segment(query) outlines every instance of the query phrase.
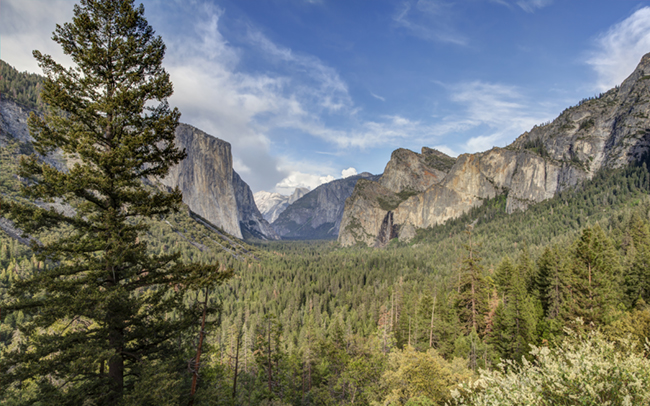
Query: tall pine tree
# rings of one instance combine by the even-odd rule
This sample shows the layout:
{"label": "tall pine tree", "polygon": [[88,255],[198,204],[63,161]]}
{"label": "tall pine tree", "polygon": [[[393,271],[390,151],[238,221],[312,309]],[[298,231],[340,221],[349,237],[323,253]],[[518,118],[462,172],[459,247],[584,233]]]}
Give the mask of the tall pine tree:
{"label": "tall pine tree", "polygon": [[32,320],[20,326],[21,339],[13,350],[3,352],[0,363],[0,393],[18,386],[32,388],[32,397],[25,402],[44,404],[117,404],[138,382],[142,369],[173,356],[172,339],[199,319],[198,308],[182,306],[186,289],[204,287],[223,281],[229,272],[219,272],[218,264],[182,264],[178,253],[151,254],[141,236],[148,231],[151,220],[179,210],[182,198],[179,189],[169,193],[144,184],[144,180],[164,177],[186,154],[174,146],[174,133],[181,113],[168,106],[167,98],[172,94],[172,84],[162,65],[165,46],[144,18],[144,6],[135,7],[132,0],[82,0],[75,8],[72,22],[56,27],[53,38],[74,63],[69,69],[37,51],[33,52],[46,76],[42,96],[50,111],[44,118],[32,114],[28,123],[36,151],[42,156],[59,149],[68,159],[68,170],[60,171],[34,156],[22,160],[18,171],[24,182],[22,196],[32,201],[63,204],[67,209],[13,202],[1,202],[2,215],[13,219],[26,233],[38,236],[47,231],[50,237],[32,245],[38,259],[47,263],[47,268],[13,284],[9,302],[2,305],[9,310],[22,310]]}
{"label": "tall pine tree", "polygon": [[472,227],[470,226],[467,231],[468,237],[468,242],[465,247],[467,251],[467,257],[463,261],[458,286],[458,293],[456,299],[456,305],[458,309],[459,318],[463,326],[466,333],[474,332],[480,334],[484,334],[485,324],[485,316],[488,310],[488,288],[487,283],[484,277],[484,269],[481,263],[481,258],[478,253],[475,245],[472,240]]}

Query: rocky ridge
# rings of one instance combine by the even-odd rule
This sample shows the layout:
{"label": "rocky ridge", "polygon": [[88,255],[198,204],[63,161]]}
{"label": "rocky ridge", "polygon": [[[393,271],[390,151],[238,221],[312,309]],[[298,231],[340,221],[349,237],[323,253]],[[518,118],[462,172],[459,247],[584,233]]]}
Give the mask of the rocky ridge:
{"label": "rocky ridge", "polygon": [[348,246],[361,242],[371,246],[384,246],[389,240],[398,236],[399,227],[396,226],[393,212],[403,202],[412,196],[420,194],[443,180],[450,169],[454,165],[455,159],[435,149],[424,147],[420,154],[406,149],[399,149],[393,152],[382,176],[376,181],[365,179],[358,182],[350,198],[346,201],[340,229],[339,240],[343,246]]}
{"label": "rocky ridge", "polygon": [[369,179],[378,180],[378,176],[366,172],[348,178],[340,179],[321,185],[312,191],[306,194],[287,207],[272,224],[273,228],[280,237],[288,239],[327,239],[336,238],[339,233],[340,225],[346,199],[351,195],[358,181]]}
{"label": "rocky ridge", "polygon": [[[474,154],[464,154],[458,157],[439,182],[434,182],[423,191],[415,193],[402,201],[386,204],[391,192],[404,187],[405,183],[394,179],[380,180],[375,186],[361,181],[346,203],[338,240],[345,246],[362,243],[372,246],[383,246],[392,238],[399,237],[402,241],[414,237],[416,229],[430,227],[461,215],[471,208],[482,204],[483,200],[503,194],[507,195],[506,211],[524,210],[530,205],[552,197],[558,192],[576,185],[604,168],[617,168],[638,160],[647,154],[650,148],[650,54],[646,54],[635,70],[621,85],[595,98],[583,100],[576,106],[567,109],[551,123],[535,127],[519,137],[509,146]],[[393,172],[407,173],[415,168],[392,158],[390,164],[402,169],[389,171],[387,176],[394,177]],[[425,177],[422,171],[419,178]]]}

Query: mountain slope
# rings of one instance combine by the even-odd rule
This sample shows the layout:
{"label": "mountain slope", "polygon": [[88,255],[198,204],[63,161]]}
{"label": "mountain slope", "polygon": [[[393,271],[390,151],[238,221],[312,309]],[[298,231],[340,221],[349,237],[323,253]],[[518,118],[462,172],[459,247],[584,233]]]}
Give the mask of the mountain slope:
{"label": "mountain slope", "polygon": [[365,179],[375,179],[379,177],[366,172],[361,174],[323,184],[305,195],[287,207],[272,224],[273,228],[280,237],[294,239],[322,239],[337,238],[345,201],[352,193],[357,181]]}
{"label": "mountain slope", "polygon": [[460,155],[440,182],[392,207],[374,211],[371,217],[363,215],[363,207],[372,206],[376,196],[365,196],[363,191],[356,191],[346,203],[339,240],[344,246],[361,242],[370,245],[380,245],[386,242],[380,224],[390,220],[391,236],[406,240],[412,238],[416,229],[427,228],[459,216],[488,199],[500,195],[507,196],[506,211],[524,210],[531,204],[545,200],[592,177],[602,168],[619,168],[637,160],[648,153],[650,142],[650,54],[644,56],[636,69],[619,87],[567,109],[550,124],[535,127],[505,148],[494,148],[486,152]]}
{"label": "mountain slope", "polygon": [[[160,182],[167,187],[179,187],[183,194],[183,200],[192,211],[229,234],[238,238],[245,236],[266,239],[274,239],[278,238],[268,223],[257,210],[249,187],[233,170],[230,144],[187,124],[180,124],[176,130],[176,145],[186,150],[187,158],[171,170],[167,177]],[[8,89],[0,99],[0,147],[13,143],[18,144],[18,153],[29,154],[33,152],[27,122],[30,111],[38,112],[41,107],[39,96],[42,77],[18,72],[0,60],[0,73],[4,74],[0,82],[0,89]],[[49,163],[61,170],[65,170],[65,159],[55,152],[44,159]]]}
{"label": "mountain slope", "polygon": [[232,183],[234,188],[238,211],[238,220],[241,231],[244,238],[271,239],[275,240],[279,238],[268,222],[259,211],[255,201],[254,196],[249,186],[241,178],[233,169],[233,178]]}

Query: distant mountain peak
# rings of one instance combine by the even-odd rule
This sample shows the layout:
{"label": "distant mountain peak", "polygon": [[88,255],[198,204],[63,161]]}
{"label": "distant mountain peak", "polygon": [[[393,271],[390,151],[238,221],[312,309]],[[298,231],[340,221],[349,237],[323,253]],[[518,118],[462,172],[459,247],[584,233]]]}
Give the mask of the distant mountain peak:
{"label": "distant mountain peak", "polygon": [[259,191],[254,194],[255,203],[261,213],[268,222],[271,223],[277,219],[278,217],[288,206],[296,201],[309,192],[308,188],[300,187],[295,189],[293,193],[288,196],[275,192]]}

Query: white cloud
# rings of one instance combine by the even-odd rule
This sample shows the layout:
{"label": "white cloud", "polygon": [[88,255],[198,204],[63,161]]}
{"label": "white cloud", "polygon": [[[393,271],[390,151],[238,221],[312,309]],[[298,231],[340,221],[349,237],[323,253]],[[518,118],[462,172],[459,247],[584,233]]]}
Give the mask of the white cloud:
{"label": "white cloud", "polygon": [[383,102],[387,101],[386,100],[385,98],[378,95],[374,93],[370,92],[371,96]]}
{"label": "white cloud", "polygon": [[474,81],[448,87],[451,92],[451,100],[464,106],[464,110],[461,116],[449,118],[444,124],[443,130],[451,132],[458,131],[466,131],[470,129],[482,129],[486,134],[472,137],[463,146],[465,152],[474,152],[486,150],[494,146],[502,146],[535,125],[548,120],[551,116],[542,105],[534,105],[525,98],[517,87],[512,86]]}
{"label": "white cloud", "polygon": [[287,177],[283,179],[275,185],[275,190],[279,193],[287,195],[292,193],[296,188],[301,187],[312,190],[321,185],[335,180],[334,176],[330,175],[320,175],[305,173],[297,171],[292,171]]}
{"label": "white cloud", "polygon": [[433,147],[431,147],[438,150],[448,155],[449,156],[454,157],[458,156],[458,153],[457,153],[453,150],[445,145],[437,145]]}
{"label": "white cloud", "polygon": [[286,68],[294,75],[302,75],[309,79],[304,85],[294,83],[293,91],[306,98],[317,103],[323,108],[332,112],[340,111],[344,108],[351,108],[352,103],[347,86],[341,79],[335,69],[328,66],[314,56],[296,54],[291,49],[274,44],[260,32],[250,29],[247,38],[261,50],[274,59],[287,64]]}
{"label": "white cloud", "polygon": [[613,26],[607,31],[599,36],[596,41],[597,50],[591,54],[587,61],[598,74],[598,79],[596,87],[599,91],[605,91],[621,83],[635,68],[644,54],[650,51],[650,7],[645,7],[638,10],[625,20]]}
{"label": "white cloud", "polygon": [[351,176],[357,175],[358,173],[356,169],[352,167],[342,170],[342,178],[347,178]]}

